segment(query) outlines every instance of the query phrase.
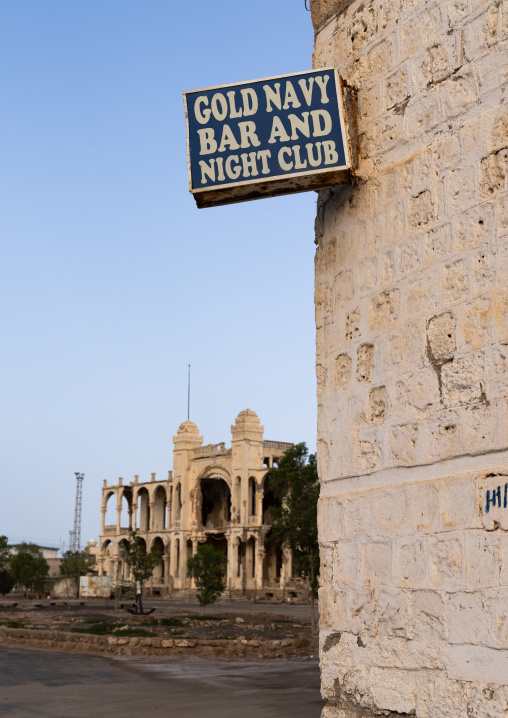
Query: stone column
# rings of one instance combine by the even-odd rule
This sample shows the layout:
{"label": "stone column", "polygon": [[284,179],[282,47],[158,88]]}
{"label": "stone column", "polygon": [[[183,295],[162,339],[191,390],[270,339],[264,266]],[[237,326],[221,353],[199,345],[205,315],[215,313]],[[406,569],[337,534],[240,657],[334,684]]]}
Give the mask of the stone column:
{"label": "stone column", "polygon": [[107,510],[107,509],[106,505],[101,508],[102,517],[101,518],[101,535],[105,535],[105,522]]}
{"label": "stone column", "polygon": [[117,504],[117,515],[116,530],[116,534],[119,535],[120,534],[121,526],[121,518],[122,504],[121,499]]}
{"label": "stone column", "polygon": [[234,581],[236,577],[236,564],[237,566],[235,546],[233,537],[230,534],[227,538],[228,546],[228,556],[226,580],[227,585],[228,589],[232,589]]}
{"label": "stone column", "polygon": [[176,577],[176,540],[173,535],[170,546],[170,567],[171,575],[173,579]]}
{"label": "stone column", "polygon": [[[192,556],[193,556],[197,553],[197,549],[199,544],[197,538],[192,538]],[[191,588],[195,588],[195,583],[194,579],[189,579],[189,584]],[[187,553],[186,556],[185,561],[187,561]],[[186,574],[187,572],[187,565],[186,567]]]}
{"label": "stone column", "polygon": [[189,588],[190,581],[188,581],[187,562],[187,539],[182,539],[181,542],[180,556],[181,558],[181,576],[183,581],[182,586],[184,588]]}
{"label": "stone column", "polygon": [[171,499],[168,499],[166,509],[166,517],[167,515],[166,524],[166,528],[169,529],[172,527],[172,503]]}
{"label": "stone column", "polygon": [[115,586],[121,579],[121,561],[118,555],[119,554],[116,554],[113,561],[113,567],[114,573],[113,578]]}
{"label": "stone column", "polygon": [[292,580],[293,572],[293,551],[289,548],[285,550],[286,560],[286,581]]}
{"label": "stone column", "polygon": [[321,491],[318,522],[321,547],[320,611],[322,690],[327,702],[325,717],[401,715],[462,717],[476,711],[502,716],[508,693],[508,649],[503,618],[508,588],[508,507],[503,489],[508,483],[508,202],[507,3],[436,0],[403,3],[363,0],[311,0],[315,37],[314,67],[337,67],[345,81],[358,89],[359,160],[353,185],[322,190],[317,203],[315,279],[318,423],[317,452]]}
{"label": "stone column", "polygon": [[101,556],[97,558],[97,563],[98,575],[101,576],[104,574],[104,567],[105,557]]}
{"label": "stone column", "polygon": [[164,572],[164,586],[170,586],[171,582],[170,569],[170,556],[166,553],[165,552],[163,556]]}
{"label": "stone column", "polygon": [[288,572],[289,556],[289,550],[283,547],[282,552],[282,563],[280,577],[280,583],[279,581],[280,588],[284,590],[286,587],[289,576]]}
{"label": "stone column", "polygon": [[154,517],[154,509],[155,503],[153,500],[149,500],[151,501],[148,501],[149,515],[149,531],[152,532],[154,531],[154,526],[155,522]]}
{"label": "stone column", "polygon": [[[183,583],[182,581],[183,577],[183,556],[184,546],[183,548],[180,535],[178,535],[175,541],[175,551],[174,574],[182,583],[180,585],[183,589]],[[177,540],[179,543],[177,546]]]}
{"label": "stone column", "polygon": [[137,501],[132,503],[132,529],[133,531],[137,531],[137,515],[138,505]]}
{"label": "stone column", "polygon": [[265,555],[264,540],[258,535],[256,539],[255,550],[256,559],[255,568],[255,586],[257,590],[262,589],[263,585],[263,563]]}
{"label": "stone column", "polygon": [[263,496],[263,492],[262,487],[256,484],[256,520],[257,524],[263,524],[262,516]]}

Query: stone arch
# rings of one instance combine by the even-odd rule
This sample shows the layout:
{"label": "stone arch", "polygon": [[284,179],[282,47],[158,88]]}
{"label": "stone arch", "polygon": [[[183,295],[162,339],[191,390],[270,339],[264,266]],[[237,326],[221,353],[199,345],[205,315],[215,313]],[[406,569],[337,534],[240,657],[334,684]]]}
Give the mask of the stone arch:
{"label": "stone arch", "polygon": [[241,476],[236,476],[233,486],[232,499],[232,505],[233,521],[236,521],[236,523],[241,523]]}
{"label": "stone arch", "polygon": [[157,536],[153,538],[150,549],[156,549],[160,554],[160,561],[158,561],[154,567],[153,574],[153,584],[160,584],[164,582],[165,576],[165,566],[164,562],[163,557],[165,553],[165,547],[163,537]]}
{"label": "stone arch", "polygon": [[150,550],[155,546],[158,548],[161,555],[164,555],[167,549],[167,546],[165,542],[165,537],[158,534],[150,539]]}
{"label": "stone arch", "polygon": [[175,504],[175,520],[179,521],[181,519],[182,505],[182,487],[180,482],[176,485],[174,498]]}
{"label": "stone arch", "polygon": [[283,549],[281,544],[276,544],[270,541],[270,533],[269,531],[265,538],[264,549],[265,547],[265,554],[263,560],[263,584],[273,586],[280,584],[283,564]]}
{"label": "stone arch", "polygon": [[236,578],[241,580],[242,589],[245,589],[246,569],[246,542],[242,541],[240,537],[237,537],[234,543],[234,547],[236,563]]}
{"label": "stone arch", "polygon": [[106,507],[108,503],[110,498],[112,495],[116,495],[116,491],[112,489],[111,489],[106,492],[103,493],[102,506],[104,508]]}
{"label": "stone arch", "polygon": [[[116,526],[117,520],[117,492],[111,489],[105,496],[103,505],[105,509],[105,517],[104,522],[105,526]],[[116,500],[112,502],[111,497],[114,496]]]}
{"label": "stone arch", "polygon": [[228,485],[231,491],[232,485],[232,480],[231,475],[225,467],[220,464],[210,464],[203,469],[198,476],[197,481],[208,478],[220,478],[224,480]]}
{"label": "stone arch", "polygon": [[[185,572],[187,575],[187,563],[188,559],[192,558],[193,554],[193,543],[191,539],[190,538],[186,541],[185,548]],[[190,576],[188,576],[188,586],[190,587],[192,582],[190,578]]]}
{"label": "stone arch", "polygon": [[174,491],[174,487],[171,485],[169,488],[169,496],[167,499],[167,526],[171,527],[173,519]]}
{"label": "stone arch", "polygon": [[113,543],[110,539],[106,539],[102,544],[101,549],[101,557],[103,560],[103,572],[105,575],[112,576],[114,575],[114,565],[115,547]]}
{"label": "stone arch", "polygon": [[262,512],[262,523],[264,524],[271,525],[272,519],[270,508],[274,506],[280,506],[280,502],[276,497],[271,487],[272,478],[268,472],[263,478],[263,489]]}
{"label": "stone arch", "polygon": [[122,556],[122,547],[129,548],[130,546],[130,542],[127,538],[123,538],[118,541],[118,558],[119,562],[118,579],[125,581],[130,580],[130,568],[128,564]]}
{"label": "stone arch", "polygon": [[246,543],[246,578],[251,580],[255,579],[256,571],[256,540],[254,536],[251,536]]}
{"label": "stone arch", "polygon": [[142,553],[143,551],[146,555],[147,549],[147,544],[145,539],[141,537],[139,537],[139,542]]}
{"label": "stone arch", "polygon": [[198,490],[196,503],[198,524],[202,526],[206,529],[222,529],[231,523],[231,494],[230,485],[223,477],[213,475],[204,477],[200,479],[197,486]]}
{"label": "stone arch", "polygon": [[153,497],[154,504],[153,509],[153,527],[155,531],[166,529],[166,516],[167,496],[165,488],[162,486],[158,486],[155,490]]}
{"label": "stone arch", "polygon": [[174,575],[178,578],[180,577],[181,559],[181,545],[180,538],[175,539],[175,571]]}
{"label": "stone arch", "polygon": [[256,498],[257,484],[256,479],[251,475],[248,480],[248,517],[254,517],[258,514],[256,510],[257,504]]}
{"label": "stone arch", "polygon": [[123,487],[119,494],[119,504],[121,501],[121,512],[120,527],[125,528],[132,529],[132,516],[133,496],[132,487]]}
{"label": "stone arch", "polygon": [[[204,542],[205,545],[209,545],[213,547],[215,551],[222,553],[226,558],[226,567],[230,561],[229,548],[229,544],[228,539],[225,533],[213,532],[215,533],[208,533]],[[225,574],[224,578],[227,579],[227,567],[225,570]]]}
{"label": "stone arch", "polygon": [[146,487],[141,487],[138,491],[137,500],[139,515],[139,519],[137,522],[137,526],[139,527],[139,531],[144,532],[148,532],[150,528],[150,498],[148,490]]}
{"label": "stone arch", "polygon": [[196,480],[192,494],[193,511],[199,526],[211,529],[224,528],[231,523],[232,497],[232,480],[229,471],[218,462],[207,466],[201,471]]}
{"label": "stone arch", "polygon": [[172,568],[172,544],[171,539],[168,538],[165,552],[164,556],[165,566],[166,578],[171,577],[172,573],[171,574]]}

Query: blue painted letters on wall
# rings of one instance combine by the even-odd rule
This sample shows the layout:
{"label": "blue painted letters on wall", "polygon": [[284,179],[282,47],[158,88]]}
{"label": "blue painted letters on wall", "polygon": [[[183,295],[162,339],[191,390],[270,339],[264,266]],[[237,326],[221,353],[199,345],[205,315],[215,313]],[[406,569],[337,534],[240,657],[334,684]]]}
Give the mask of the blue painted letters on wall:
{"label": "blue painted letters on wall", "polygon": [[503,489],[500,485],[495,489],[486,491],[486,504],[485,509],[486,513],[489,513],[491,507],[506,508],[508,507],[508,483],[505,484]]}

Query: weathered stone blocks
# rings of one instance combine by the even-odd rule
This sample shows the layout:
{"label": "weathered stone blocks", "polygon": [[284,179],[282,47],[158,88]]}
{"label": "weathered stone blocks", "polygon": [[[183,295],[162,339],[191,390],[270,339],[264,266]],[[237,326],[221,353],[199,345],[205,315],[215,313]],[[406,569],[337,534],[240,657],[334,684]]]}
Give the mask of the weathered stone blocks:
{"label": "weathered stone blocks", "polygon": [[424,436],[423,442],[425,449],[424,459],[428,462],[433,462],[450,458],[454,456],[459,452],[460,446],[460,442],[457,413],[452,411],[445,411],[440,414],[433,417],[426,422],[422,429]]}
{"label": "weathered stone blocks", "polygon": [[375,332],[384,329],[389,328],[397,320],[400,302],[400,290],[395,289],[383,292],[371,301],[369,309],[369,322],[370,326]]}
{"label": "weathered stone blocks", "polygon": [[458,260],[454,262],[446,265],[443,267],[442,292],[445,303],[448,305],[467,299],[469,295],[469,273],[467,263],[463,260]]}
{"label": "weathered stone blocks", "polygon": [[335,358],[334,375],[334,385],[336,389],[341,388],[343,389],[347,387],[349,383],[351,375],[351,369],[352,361],[348,354],[341,354]]}
{"label": "weathered stone blocks", "polygon": [[[420,718],[502,718],[508,706],[508,609],[508,509],[504,507],[504,486],[508,484],[508,213],[508,0],[366,0],[351,0],[316,33],[316,58],[337,66],[346,80],[358,87],[360,156],[353,188],[332,190],[323,221],[323,257],[316,264],[317,304],[319,308],[318,363],[330,370],[319,398],[318,439],[330,449],[318,462],[326,496],[320,514],[321,540],[334,568],[324,570],[322,631],[342,638],[322,654],[324,692],[328,699],[327,718],[367,718],[404,713]],[[336,521],[327,521],[324,508],[333,496],[342,509],[329,508]],[[326,286],[333,287],[332,302],[327,297]],[[334,256],[326,247],[335,239]],[[310,0],[324,8],[326,0]]]}
{"label": "weathered stone blocks", "polygon": [[506,189],[506,183],[508,156],[508,148],[503,148],[494,152],[481,161],[480,170],[480,192],[483,197],[488,197],[501,190]]}
{"label": "weathered stone blocks", "polygon": [[356,377],[358,381],[365,382],[371,382],[374,365],[374,346],[371,344],[363,344],[358,347],[357,352],[357,362]]}
{"label": "weathered stone blocks", "polygon": [[371,389],[369,393],[367,415],[368,421],[374,424],[382,424],[385,420],[385,415],[387,411],[388,402],[386,389],[385,385]]}
{"label": "weathered stone blocks", "polygon": [[395,466],[410,466],[415,464],[417,459],[417,445],[419,430],[417,423],[411,423],[409,424],[394,426],[390,429],[389,440],[390,453],[392,461]]}
{"label": "weathered stone blocks", "polygon": [[442,395],[444,403],[449,406],[454,406],[462,404],[476,403],[482,399],[484,394],[483,362],[483,358],[481,354],[477,354],[457,359],[453,362],[447,363],[443,366],[441,374],[442,380]]}
{"label": "weathered stone blocks", "polygon": [[455,318],[451,312],[445,312],[442,314],[431,318],[427,325],[427,339],[431,362],[434,364],[442,364],[453,359],[456,349],[455,327],[456,323]]}

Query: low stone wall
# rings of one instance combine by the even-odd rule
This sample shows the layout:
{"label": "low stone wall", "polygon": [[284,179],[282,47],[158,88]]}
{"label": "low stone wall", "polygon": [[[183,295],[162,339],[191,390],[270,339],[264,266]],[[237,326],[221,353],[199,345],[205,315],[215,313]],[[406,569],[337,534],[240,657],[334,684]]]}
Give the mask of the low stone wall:
{"label": "low stone wall", "polygon": [[234,656],[254,658],[285,658],[307,654],[311,648],[311,640],[306,638],[296,639],[265,640],[258,638],[249,640],[241,636],[234,639],[223,640],[147,637],[106,636],[49,630],[21,629],[0,627],[0,644],[20,645],[31,648],[48,649],[77,653],[105,653],[119,655],[195,655]]}

